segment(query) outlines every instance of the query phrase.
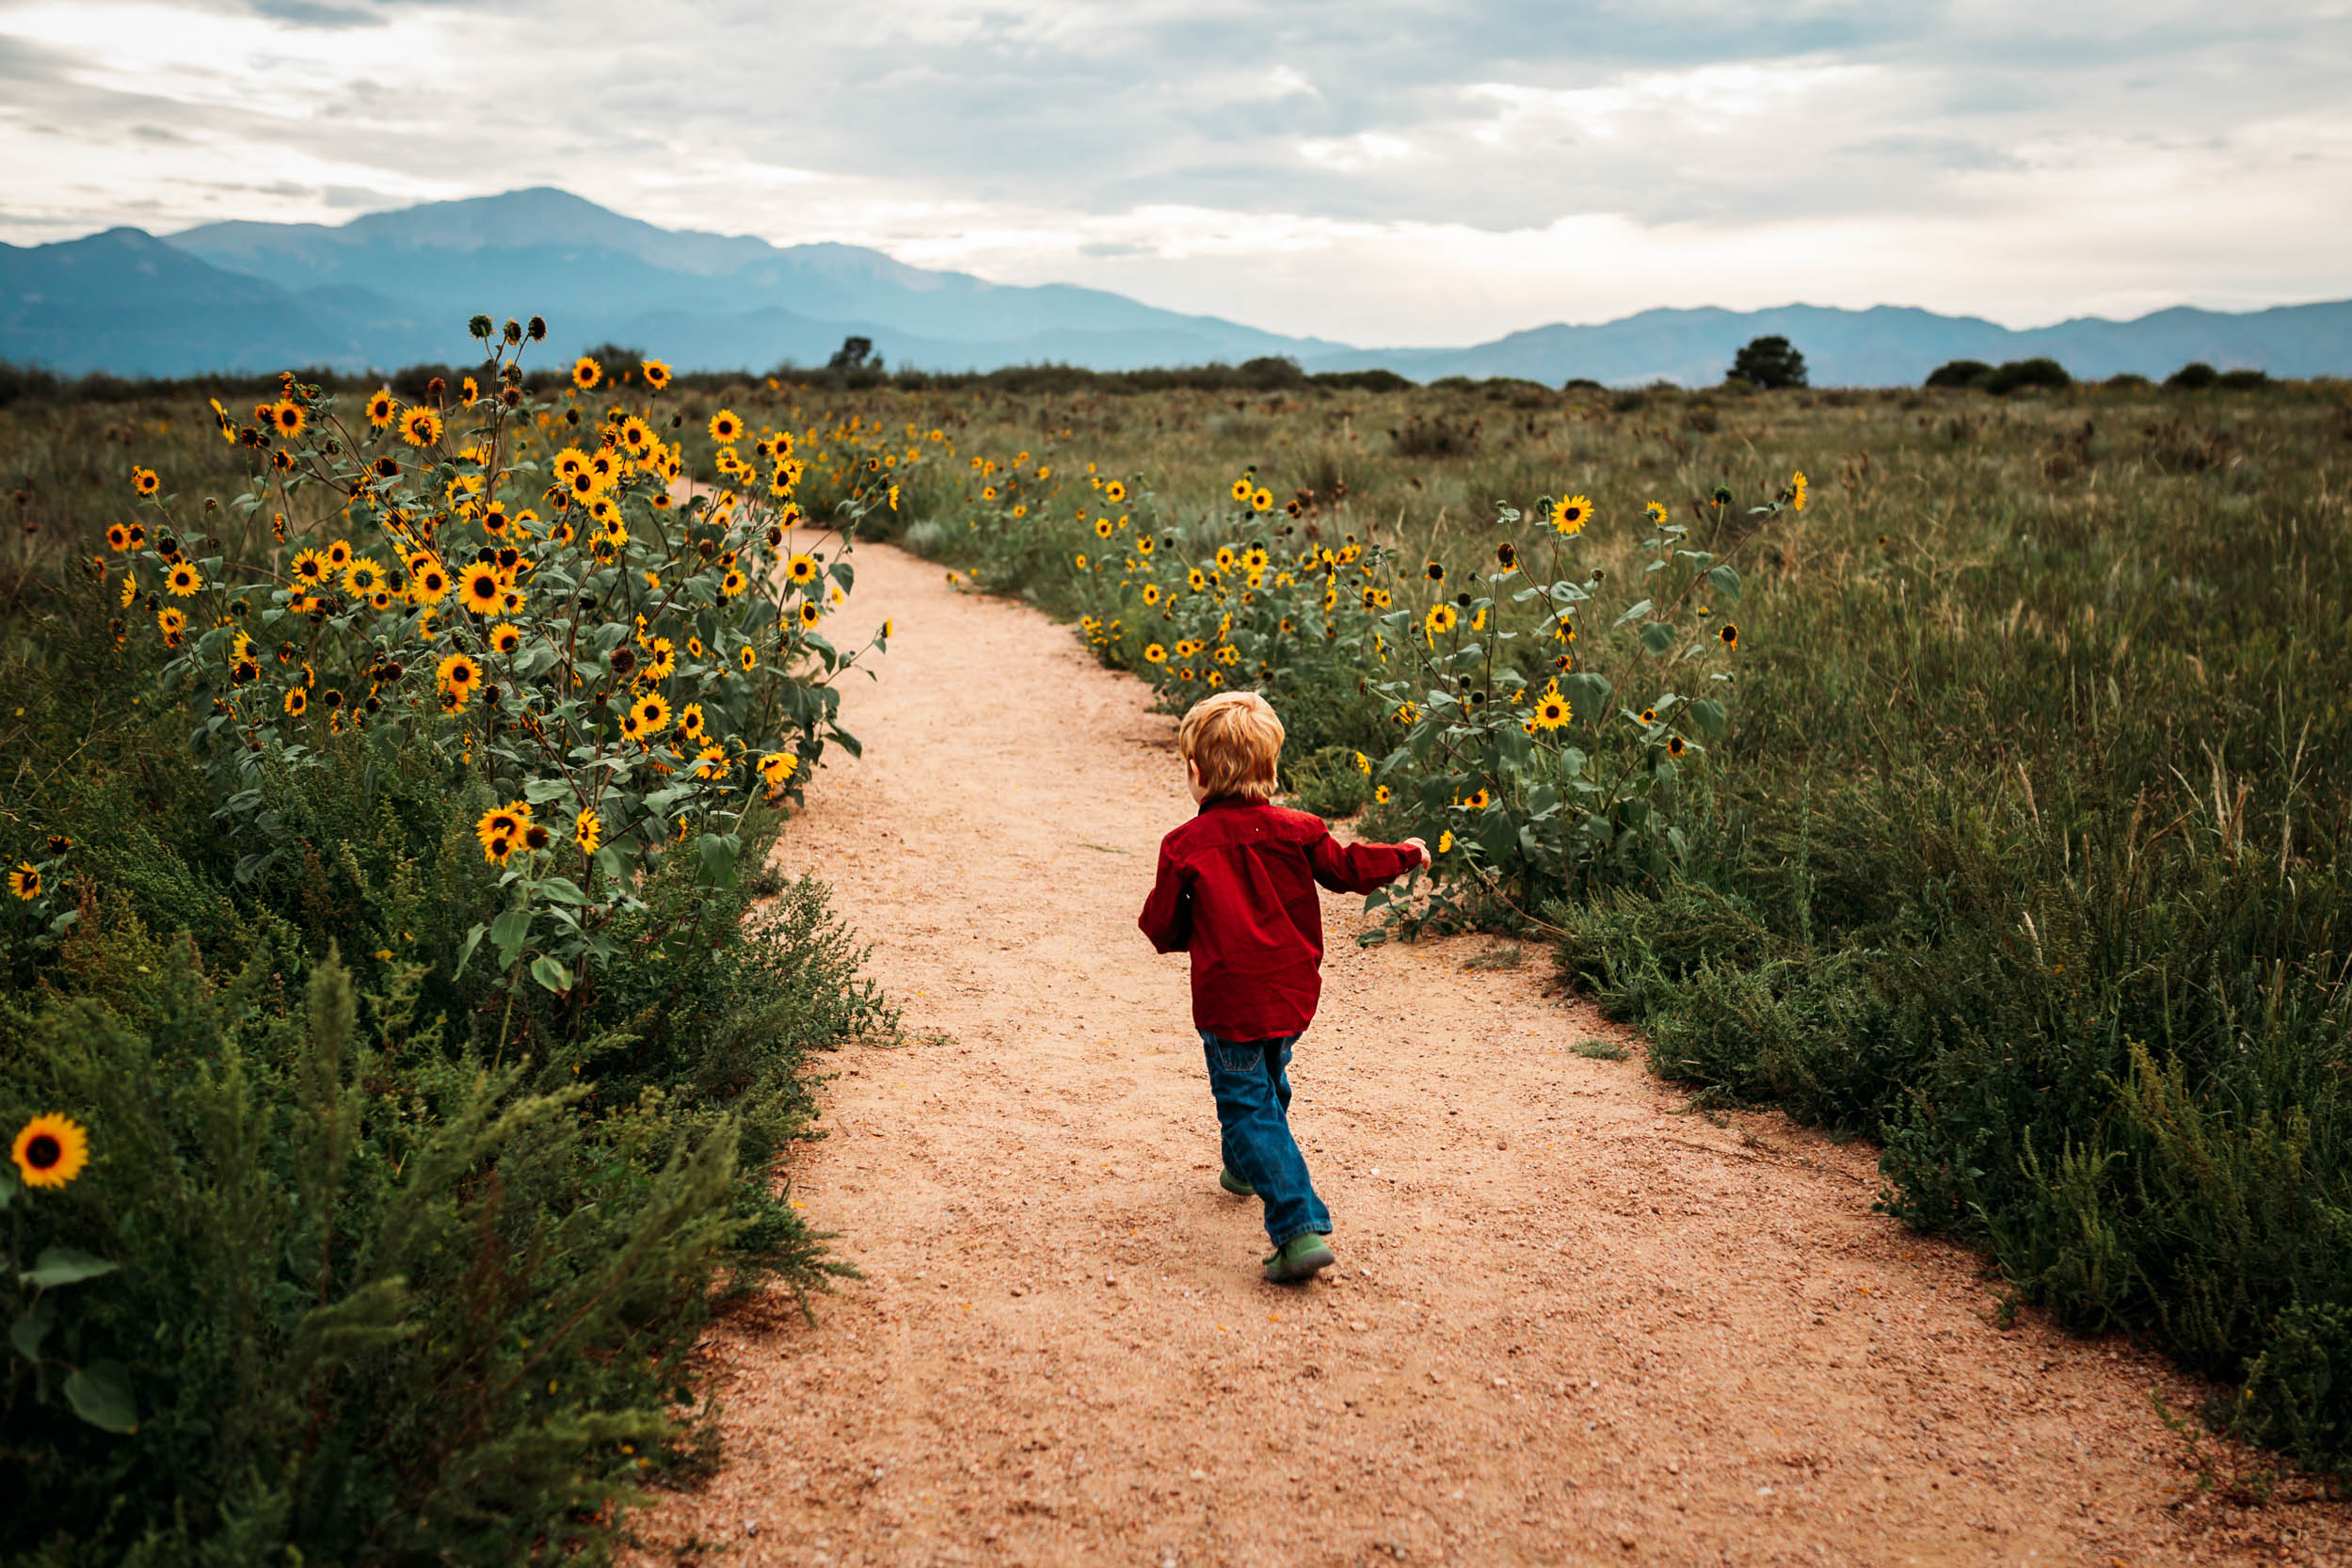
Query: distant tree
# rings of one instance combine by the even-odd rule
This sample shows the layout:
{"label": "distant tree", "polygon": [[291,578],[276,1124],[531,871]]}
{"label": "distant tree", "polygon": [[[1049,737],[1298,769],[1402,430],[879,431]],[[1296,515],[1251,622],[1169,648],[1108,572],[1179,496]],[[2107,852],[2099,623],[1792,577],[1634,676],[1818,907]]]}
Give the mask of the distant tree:
{"label": "distant tree", "polygon": [[2265,371],[2248,368],[2232,370],[2221,373],[2214,385],[2223,390],[2237,391],[2259,390],[2270,382]]}
{"label": "distant tree", "polygon": [[2114,392],[2133,392],[2150,390],[2153,384],[2148,377],[2135,373],[2126,372],[2108,376],[2103,384],[2104,389]]}
{"label": "distant tree", "polygon": [[1568,379],[1562,387],[1562,391],[1606,391],[1603,383],[1593,378],[1579,376]]}
{"label": "distant tree", "polygon": [[2211,387],[2220,376],[2214,367],[2202,361],[2191,361],[2167,378],[2164,384],[2168,389],[2183,391],[2200,391]]}
{"label": "distant tree", "polygon": [[1239,368],[1240,377],[1247,386],[1256,391],[1272,391],[1295,388],[1305,384],[1306,376],[1296,360],[1286,357],[1265,356],[1246,360]]}
{"label": "distant tree", "polygon": [[2006,395],[2022,388],[2039,388],[2062,390],[2072,385],[2072,378],[2056,360],[2044,356],[2022,360],[2006,361],[1982,377],[1977,384],[1996,395]]}
{"label": "distant tree", "polygon": [[1939,366],[1927,376],[1924,385],[1931,389],[1964,389],[1976,387],[1994,368],[1987,362],[1969,359],[1956,359]]}
{"label": "distant tree", "polygon": [[856,374],[863,372],[881,373],[885,367],[882,358],[874,353],[872,340],[866,337],[854,335],[845,337],[841,346],[829,360],[826,367],[828,371],[844,374]]}
{"label": "distant tree", "polygon": [[1784,336],[1774,335],[1755,338],[1738,351],[1727,375],[1766,390],[1808,386],[1807,371],[1803,356]]}

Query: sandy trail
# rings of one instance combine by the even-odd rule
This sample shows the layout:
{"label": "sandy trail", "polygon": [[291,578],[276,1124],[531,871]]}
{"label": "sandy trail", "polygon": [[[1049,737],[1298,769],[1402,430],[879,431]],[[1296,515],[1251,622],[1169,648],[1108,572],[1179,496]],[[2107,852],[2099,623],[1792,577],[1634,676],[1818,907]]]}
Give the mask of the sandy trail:
{"label": "sandy trail", "polygon": [[793,1195],[865,1274],[818,1301],[813,1327],[784,1304],[727,1323],[708,1346],[726,1407],[724,1471],[644,1520],[648,1560],[785,1564],[2087,1563],[2327,1560],[2352,1543],[2342,1514],[2311,1507],[2241,1512],[2200,1500],[2146,1396],[2156,1386],[2185,1408],[2196,1392],[2152,1357],[2065,1336],[2028,1316],[2003,1332],[1974,1258],[1873,1214],[1874,1157],[1761,1114],[1711,1123],[1632,1061],[1585,1060],[1569,1048],[1612,1032],[1587,1008],[1546,994],[1540,952],[1516,968],[1470,968],[1489,939],[1358,949],[1358,899],[1326,897],[1331,946],[1324,1010],[1296,1058],[1294,1123],[1336,1222],[1339,1268],[1304,1289],[1261,1283],[1258,1209],[1216,1189],[1217,1132],[1179,957],[1159,958],[1134,928],[1160,835],[1190,813],[1171,734],[1140,683],[1094,665],[1065,629],[1016,605],[957,595],[915,557],[865,548],[854,616],[898,620],[878,685],[856,681],[845,708],[866,759],[834,756],[779,851],[783,867],[829,879],[906,1016],[910,1044],[846,1051],[825,1094],[828,1138],[796,1159]]}

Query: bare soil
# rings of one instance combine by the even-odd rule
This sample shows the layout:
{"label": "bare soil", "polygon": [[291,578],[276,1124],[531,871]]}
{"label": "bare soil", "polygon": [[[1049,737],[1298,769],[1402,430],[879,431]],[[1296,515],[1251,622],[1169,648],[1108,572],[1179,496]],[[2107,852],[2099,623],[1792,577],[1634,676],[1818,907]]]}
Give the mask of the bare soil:
{"label": "bare soil", "polygon": [[[1191,812],[1171,734],[1142,683],[1095,665],[1065,629],[1021,606],[955,593],[936,568],[888,548],[866,548],[854,614],[898,622],[878,682],[846,697],[864,760],[834,755],[778,851],[783,869],[826,878],[906,1018],[907,1041],[844,1050],[824,1094],[826,1136],[793,1162],[792,1195],[862,1274],[816,1298],[810,1323],[785,1294],[728,1320],[706,1346],[724,1406],[722,1471],[644,1517],[641,1561],[771,1564],[2024,1563],[2129,1568],[2182,1562],[2352,1560],[2352,1525],[2333,1504],[2230,1505],[2206,1491],[2149,1396],[2192,1410],[2205,1392],[2148,1352],[2069,1336],[2027,1311],[2006,1329],[1977,1258],[1875,1214],[1875,1149],[1832,1142],[1771,1114],[1703,1115],[1643,1069],[1638,1042],[1552,989],[1544,955],[1480,937],[1360,949],[1358,900],[1331,896],[1325,1003],[1295,1061],[1293,1123],[1336,1224],[1338,1267],[1304,1288],[1263,1284],[1258,1206],[1218,1190],[1218,1134],[1179,956],[1158,957],[1134,928],[1160,835]],[[1625,1061],[1577,1054],[1601,1039],[1630,1047]]]}

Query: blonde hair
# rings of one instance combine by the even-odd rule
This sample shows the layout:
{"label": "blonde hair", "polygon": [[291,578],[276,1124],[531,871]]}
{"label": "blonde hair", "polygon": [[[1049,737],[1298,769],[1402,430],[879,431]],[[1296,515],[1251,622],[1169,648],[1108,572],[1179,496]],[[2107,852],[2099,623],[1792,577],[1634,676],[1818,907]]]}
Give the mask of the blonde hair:
{"label": "blonde hair", "polygon": [[1176,738],[1180,755],[1198,769],[1207,798],[1239,795],[1260,800],[1270,799],[1276,791],[1276,764],[1285,738],[1285,728],[1270,705],[1256,692],[1222,693],[1195,704],[1181,719]]}

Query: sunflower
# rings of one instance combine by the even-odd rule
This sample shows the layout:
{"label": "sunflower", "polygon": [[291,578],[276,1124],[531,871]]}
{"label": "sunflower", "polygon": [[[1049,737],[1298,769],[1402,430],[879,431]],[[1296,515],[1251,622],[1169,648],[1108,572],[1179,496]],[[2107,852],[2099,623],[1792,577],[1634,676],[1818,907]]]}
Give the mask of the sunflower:
{"label": "sunflower", "polygon": [[10,1154],[24,1184],[31,1188],[57,1188],[68,1184],[79,1175],[88,1162],[88,1134],[79,1124],[58,1113],[45,1113],[34,1116],[16,1135]]}
{"label": "sunflower", "polygon": [[1230,489],[1230,493],[1234,500],[1244,502],[1251,500],[1252,487],[1250,480],[1245,476],[1235,481]]}
{"label": "sunflower", "polygon": [[1464,809],[1472,811],[1484,811],[1492,800],[1489,792],[1482,788],[1472,794],[1464,798],[1462,804]]}
{"label": "sunflower", "polygon": [[428,552],[421,552],[408,558],[409,578],[408,592],[411,599],[420,605],[428,607],[439,603],[450,592],[451,581],[446,570],[439,561]]}
{"label": "sunflower", "polygon": [[344,571],[343,580],[346,591],[356,598],[373,599],[384,589],[384,568],[370,557],[355,556]]}
{"label": "sunflower", "polygon": [[1222,573],[1228,573],[1235,569],[1239,558],[1234,551],[1228,546],[1221,546],[1216,552],[1215,559],[1218,570]]}
{"label": "sunflower", "polygon": [[601,823],[599,814],[592,808],[583,808],[575,819],[571,840],[584,855],[593,854],[601,840]]}
{"label": "sunflower", "polygon": [[1800,512],[1807,508],[1807,493],[1809,482],[1801,470],[1793,474],[1790,488],[1791,504],[1794,509]]}
{"label": "sunflower", "polygon": [[1652,524],[1662,526],[1667,522],[1669,516],[1668,508],[1660,502],[1652,500],[1645,504],[1644,510]]}
{"label": "sunflower", "polygon": [[1533,717],[1539,727],[1547,730],[1556,730],[1567,724],[1573,715],[1572,708],[1568,701],[1556,694],[1547,694],[1538,702]]}
{"label": "sunflower", "polygon": [[813,629],[820,622],[823,612],[821,606],[813,600],[802,601],[798,609],[798,617],[803,627]]}
{"label": "sunflower", "polygon": [[1436,850],[1439,855],[1450,853],[1454,843],[1454,838],[1449,828],[1441,832]]}
{"label": "sunflower", "polygon": [[1682,736],[1677,734],[1670,736],[1666,744],[1666,749],[1670,757],[1679,759],[1685,755],[1687,744]]}
{"label": "sunflower", "polygon": [[1162,591],[1157,583],[1145,584],[1142,592],[1144,602],[1148,606],[1158,606],[1161,600]]}
{"label": "sunflower", "polygon": [[379,430],[389,427],[399,412],[399,406],[388,388],[371,394],[364,407],[365,415],[373,427]]}
{"label": "sunflower", "polygon": [[[490,852],[493,843],[504,840],[510,846],[520,835],[532,817],[532,809],[527,803],[518,800],[502,807],[495,807],[485,812],[477,822],[475,833],[487,852]],[[491,857],[504,858],[504,852],[495,852]]]}
{"label": "sunflower", "polygon": [[699,779],[710,780],[723,778],[728,771],[726,747],[715,744],[702,745],[697,751],[694,776]]}
{"label": "sunflower", "polygon": [[184,631],[186,620],[184,613],[175,608],[167,607],[157,611],[156,619],[159,630],[168,641],[175,642]]}
{"label": "sunflower", "polygon": [[641,362],[641,372],[648,386],[657,392],[665,389],[672,376],[671,367],[665,362],[654,360],[648,360]]}
{"label": "sunflower", "polygon": [[123,525],[117,523],[109,527],[106,536],[111,549],[118,552],[125,552],[129,547],[129,532]]}
{"label": "sunflower", "polygon": [[328,568],[338,571],[348,566],[354,557],[353,548],[347,540],[338,539],[329,544],[325,552],[325,561]]}
{"label": "sunflower", "polygon": [[1270,490],[1260,488],[1251,493],[1250,504],[1254,510],[1261,513],[1271,509],[1273,504],[1273,496]]}
{"label": "sunflower", "polygon": [[133,470],[133,483],[135,490],[142,497],[152,497],[160,489],[160,478],[154,471],[142,467],[135,466]]}
{"label": "sunflower", "polygon": [[1728,622],[1719,629],[1718,635],[1726,648],[1736,649],[1739,639],[1739,632],[1736,624]]}
{"label": "sunflower", "polygon": [[193,565],[183,562],[173,566],[165,578],[166,588],[176,597],[187,597],[197,592],[204,584],[201,575]]}
{"label": "sunflower", "polygon": [[723,597],[729,599],[740,596],[748,585],[748,577],[739,569],[730,569],[723,577],[720,587]]}
{"label": "sunflower", "polygon": [[1374,792],[1374,797],[1376,804],[1385,805],[1389,803],[1392,797],[1392,792],[1389,786],[1384,784],[1376,787]]}
{"label": "sunflower", "polygon": [[652,432],[643,420],[632,415],[623,421],[619,432],[621,443],[634,454],[642,455],[653,440]]}
{"label": "sunflower", "polygon": [[721,409],[711,418],[707,427],[710,435],[715,441],[729,442],[739,439],[744,429],[743,422],[732,410]]}
{"label": "sunflower", "polygon": [[1582,531],[1590,520],[1592,508],[1589,496],[1577,495],[1554,503],[1549,520],[1557,533],[1563,536],[1574,536]]}
{"label": "sunflower", "polygon": [[583,391],[594,390],[603,378],[602,368],[595,359],[583,355],[576,361],[570,372],[570,379],[574,387]]}
{"label": "sunflower", "polygon": [[1425,616],[1425,633],[1432,642],[1437,636],[1452,632],[1459,621],[1459,614],[1455,607],[1448,603],[1438,603],[1431,607]]}
{"label": "sunflower", "polygon": [[1146,646],[1143,655],[1147,663],[1157,665],[1164,663],[1167,657],[1167,651],[1161,644],[1155,642]]}
{"label": "sunflower", "polygon": [[687,703],[680,710],[677,721],[680,733],[695,740],[703,736],[706,720],[704,711],[699,703]]}
{"label": "sunflower", "polygon": [[1108,517],[1097,517],[1094,525],[1095,532],[1098,537],[1108,539],[1113,532],[1113,526]]}
{"label": "sunflower", "polygon": [[742,670],[747,673],[754,669],[759,662],[756,649],[747,642],[739,652],[739,664]]}
{"label": "sunflower", "polygon": [[500,609],[504,587],[496,568],[488,563],[477,562],[463,568],[459,573],[457,584],[458,597],[463,607],[476,614],[488,615]]}
{"label": "sunflower", "polygon": [[1192,568],[1188,573],[1188,584],[1193,592],[1198,593],[1206,590],[1208,584],[1206,575],[1199,568]]}
{"label": "sunflower", "polygon": [[481,667],[472,657],[464,653],[454,653],[441,660],[436,670],[436,684],[443,689],[455,692],[463,699],[480,682]]}
{"label": "sunflower", "polygon": [[647,735],[657,734],[670,723],[671,710],[666,699],[657,692],[646,692],[633,700],[632,711]]}
{"label": "sunflower", "polygon": [[822,574],[822,567],[808,554],[793,554],[787,563],[787,576],[792,584],[804,586],[815,581]]}
{"label": "sunflower", "polygon": [[698,662],[704,659],[706,652],[705,647],[698,636],[690,636],[687,641],[686,649],[689,659]]}
{"label": "sunflower", "polygon": [[439,416],[429,409],[412,407],[402,417],[400,425],[403,441],[411,446],[421,448],[436,444],[442,436],[442,424]]}
{"label": "sunflower", "polygon": [[302,408],[290,400],[281,399],[270,407],[270,422],[273,428],[281,438],[291,439],[302,433],[307,424],[307,413]]}
{"label": "sunflower", "polygon": [[795,774],[799,764],[799,759],[795,754],[776,752],[763,755],[757,764],[759,773],[771,791],[777,791]]}
{"label": "sunflower", "polygon": [[521,631],[511,622],[504,622],[490,629],[488,640],[490,647],[502,655],[513,655],[520,648],[522,638]]}
{"label": "sunflower", "polygon": [[38,868],[26,860],[8,873],[8,888],[10,894],[21,900],[28,902],[39,897],[42,890],[42,875]]}
{"label": "sunflower", "polygon": [[674,673],[677,665],[676,646],[666,637],[655,637],[647,647],[645,664],[645,677],[649,680],[663,680]]}
{"label": "sunflower", "polygon": [[623,739],[633,742],[638,741],[643,735],[643,726],[632,708],[622,714],[618,724],[618,730]]}

